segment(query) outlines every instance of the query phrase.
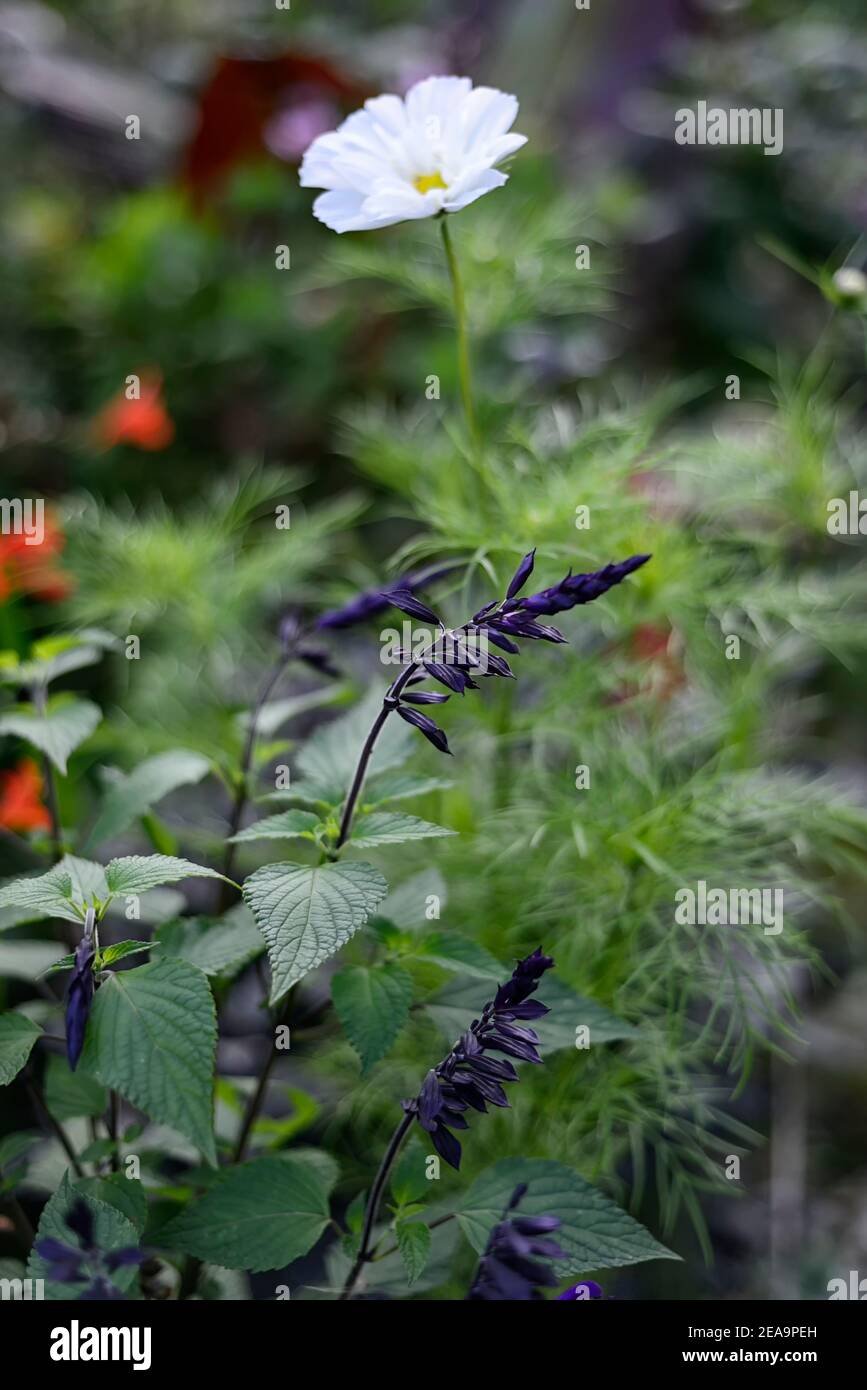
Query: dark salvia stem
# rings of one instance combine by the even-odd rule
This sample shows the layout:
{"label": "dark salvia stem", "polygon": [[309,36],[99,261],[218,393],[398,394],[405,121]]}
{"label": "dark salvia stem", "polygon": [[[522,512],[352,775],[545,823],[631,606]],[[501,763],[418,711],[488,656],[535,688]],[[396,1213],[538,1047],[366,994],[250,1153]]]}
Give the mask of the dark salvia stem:
{"label": "dark salvia stem", "polygon": [[539,1039],[533,1030],[516,1025],[516,1020],[538,1019],[549,1012],[545,1005],[529,997],[537,990],[539,978],[555,963],[539,949],[517,963],[512,975],[499,989],[442,1062],[428,1074],[418,1096],[403,1102],[404,1116],[391,1137],[368,1198],[359,1250],[340,1296],[343,1301],[351,1296],[365,1263],[371,1258],[371,1237],[388,1177],[403,1141],[416,1119],[429,1136],[438,1153],[452,1166],[459,1169],[462,1147],[450,1130],[469,1128],[463,1112],[471,1107],[486,1114],[488,1104],[509,1107],[502,1083],[519,1081],[511,1062],[484,1056],[485,1051],[498,1051],[522,1061],[542,1062],[536,1048]]}
{"label": "dark salvia stem", "polygon": [[37,1114],[61,1145],[74,1171],[79,1178],[83,1178],[85,1174],[77,1155],[68,1136],[59,1121],[56,1120],[49,1110],[32,1076],[32,1071],[25,1075],[25,1086],[32,1103]]}
{"label": "dark salvia stem", "polygon": [[368,765],[380,733],[388,717],[397,706],[399,695],[418,668],[416,663],[412,663],[404,669],[390,687],[384,698],[382,708],[373,723],[363,746],[343,812],[337,844],[338,847],[342,846],[348,837],[350,831],[356,805],[362,789]]}
{"label": "dark salvia stem", "polygon": [[341,1301],[348,1299],[351,1295],[364,1265],[370,1257],[371,1238],[383,1193],[391,1170],[403,1141],[412,1126],[414,1116],[406,1113],[392,1135],[376,1176],[367,1204],[359,1250],[340,1296]]}

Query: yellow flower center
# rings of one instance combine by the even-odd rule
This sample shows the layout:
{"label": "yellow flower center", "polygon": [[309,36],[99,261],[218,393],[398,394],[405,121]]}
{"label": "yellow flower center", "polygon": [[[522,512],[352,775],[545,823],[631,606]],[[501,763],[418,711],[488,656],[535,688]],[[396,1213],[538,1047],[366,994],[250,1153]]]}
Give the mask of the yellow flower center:
{"label": "yellow flower center", "polygon": [[439,172],[417,176],[413,181],[414,186],[420,194],[424,194],[428,191],[435,188],[440,188],[445,189],[447,186]]}

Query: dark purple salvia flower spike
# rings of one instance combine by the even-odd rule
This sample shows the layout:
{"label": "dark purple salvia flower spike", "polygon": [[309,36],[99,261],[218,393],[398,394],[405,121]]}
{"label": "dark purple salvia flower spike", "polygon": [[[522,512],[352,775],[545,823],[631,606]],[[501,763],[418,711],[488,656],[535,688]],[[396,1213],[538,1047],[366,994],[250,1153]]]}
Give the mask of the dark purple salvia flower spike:
{"label": "dark purple salvia flower spike", "polygon": [[529,997],[537,990],[539,978],[555,963],[539,949],[517,963],[512,976],[497,991],[443,1061],[428,1074],[418,1097],[402,1102],[405,1113],[416,1117],[419,1123],[430,1135],[437,1152],[454,1168],[460,1168],[461,1144],[451,1131],[469,1128],[464,1113],[469,1107],[485,1114],[488,1104],[505,1108],[510,1104],[502,1085],[519,1079],[512,1062],[488,1056],[488,1052],[500,1052],[517,1060],[540,1063],[537,1034],[530,1028],[520,1027],[514,1020],[540,1017],[549,1012],[544,1005]]}
{"label": "dark purple salvia flower spike", "polygon": [[66,1009],[66,1045],[68,1062],[71,1070],[75,1070],[83,1048],[86,1028],[94,993],[93,965],[95,957],[95,948],[93,936],[93,922],[95,914],[89,910],[84,933],[76,948],[75,962],[68,990]]}
{"label": "dark purple salvia flower spike", "polygon": [[520,1184],[513,1193],[502,1219],[492,1231],[467,1298],[473,1301],[537,1301],[543,1298],[541,1288],[555,1286],[559,1281],[555,1271],[538,1260],[565,1259],[566,1253],[550,1236],[562,1225],[558,1217],[551,1215],[528,1217],[513,1215],[527,1191],[527,1184]]}
{"label": "dark purple salvia flower spike", "polygon": [[[343,627],[391,603],[410,615],[440,626],[439,635],[420,654],[402,657],[403,668],[386,691],[381,708],[366,738],[342,812],[336,845],[339,849],[349,837],[355,811],[376,741],[388,716],[395,711],[443,753],[450,752],[445,732],[411,705],[440,703],[423,691],[414,696],[406,692],[425,674],[454,694],[479,688],[476,677],[515,678],[507,660],[489,651],[492,645],[511,655],[519,654],[521,639],[563,643],[567,639],[555,628],[538,621],[540,616],[563,611],[601,596],[650,559],[649,555],[636,555],[589,574],[569,575],[557,585],[524,598],[518,596],[534,569],[535,549],[525,554],[510,582],[505,597],[487,603],[459,628],[447,631],[436,615],[411,593],[416,577],[405,578],[392,588],[361,595],[344,609],[323,615],[317,627]],[[422,576],[428,583],[434,576]]]}
{"label": "dark purple salvia flower spike", "polygon": [[510,602],[522,612],[535,616],[549,616],[592,601],[602,596],[647,562],[651,558],[649,554],[637,554],[622,562],[609,564],[599,571],[574,575],[570,574],[558,584],[532,595]]}

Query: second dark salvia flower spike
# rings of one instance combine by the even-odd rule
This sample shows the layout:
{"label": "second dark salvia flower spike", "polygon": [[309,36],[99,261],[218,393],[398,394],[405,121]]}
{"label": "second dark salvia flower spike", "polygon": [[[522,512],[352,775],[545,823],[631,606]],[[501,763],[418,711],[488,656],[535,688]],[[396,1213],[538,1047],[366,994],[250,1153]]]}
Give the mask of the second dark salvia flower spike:
{"label": "second dark salvia flower spike", "polygon": [[531,998],[543,973],[555,964],[539,949],[518,963],[510,979],[503,984],[440,1064],[429,1072],[418,1096],[403,1103],[404,1112],[415,1117],[443,1159],[456,1169],[460,1166],[461,1144],[451,1131],[469,1129],[465,1113],[469,1108],[485,1114],[488,1103],[498,1107],[510,1106],[502,1083],[519,1081],[518,1074],[510,1061],[488,1056],[488,1052],[498,1052],[519,1060],[540,1064],[538,1037],[534,1030],[520,1026],[519,1021],[535,1020],[550,1012],[544,1004]]}
{"label": "second dark salvia flower spike", "polygon": [[535,1030],[520,1026],[522,1022],[538,1020],[550,1011],[541,1001],[532,998],[543,974],[555,964],[539,947],[532,954],[517,962],[511,977],[503,983],[440,1064],[427,1075],[418,1096],[403,1102],[404,1116],[390,1140],[367,1200],[359,1249],[340,1297],[350,1298],[363,1268],[372,1255],[372,1235],[390,1171],[408,1131],[417,1120],[443,1159],[456,1169],[460,1167],[461,1145],[452,1130],[467,1130],[466,1110],[472,1109],[485,1114],[489,1103],[502,1108],[510,1105],[502,1084],[520,1080],[512,1062],[485,1055],[494,1051],[521,1061],[541,1063]]}
{"label": "second dark salvia flower spike", "polygon": [[[409,658],[384,695],[382,707],[367,736],[343,810],[337,844],[342,845],[348,837],[366,773],[378,736],[392,711],[417,730],[440,752],[451,754],[447,737],[436,721],[417,707],[444,703],[452,695],[479,688],[476,677],[514,678],[507,659],[489,651],[489,644],[512,655],[520,653],[519,640],[563,643],[567,640],[558,629],[538,620],[600,598],[651,559],[650,554],[637,554],[593,572],[566,575],[559,583],[529,595],[520,596],[535,567],[535,549],[523,556],[507,588],[505,596],[484,606],[459,628],[448,630],[433,610],[414,596],[412,575],[391,588],[370,592],[320,621],[319,627],[346,627],[391,605],[410,616],[438,626],[439,634],[420,655]],[[446,692],[413,688],[427,679],[435,680]],[[424,575],[424,583],[430,583],[440,572]]]}
{"label": "second dark salvia flower spike", "polygon": [[537,1301],[543,1299],[542,1287],[554,1287],[559,1282],[556,1272],[540,1260],[553,1260],[565,1258],[567,1253],[550,1236],[561,1227],[561,1220],[554,1215],[522,1216],[516,1211],[527,1192],[527,1183],[517,1185],[500,1221],[492,1230],[467,1298],[473,1301]]}

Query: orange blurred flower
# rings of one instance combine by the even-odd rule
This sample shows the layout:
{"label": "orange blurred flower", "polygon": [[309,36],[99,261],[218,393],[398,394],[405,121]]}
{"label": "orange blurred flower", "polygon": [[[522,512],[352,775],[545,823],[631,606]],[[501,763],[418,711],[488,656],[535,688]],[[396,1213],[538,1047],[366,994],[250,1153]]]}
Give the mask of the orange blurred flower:
{"label": "orange blurred flower", "polygon": [[165,449],[174,439],[175,427],[163,401],[161,376],[155,370],[141,372],[138,398],[129,399],[124,389],[108,402],[99,413],[94,423],[95,433],[100,444],[107,449],[125,442],[142,450],[157,451]]}
{"label": "orange blurred flower", "polygon": [[0,772],[0,827],[20,833],[33,830],[49,830],[51,826],[50,814],[41,800],[43,780],[37,764],[30,759],[20,759],[15,768]]}
{"label": "orange blurred flower", "polygon": [[59,525],[46,510],[44,515],[42,540],[36,545],[23,534],[0,534],[0,602],[4,602],[15,592],[28,593],[44,601],[59,601],[69,594],[73,586],[71,576],[60,567],[59,558],[65,544],[65,537]]}

